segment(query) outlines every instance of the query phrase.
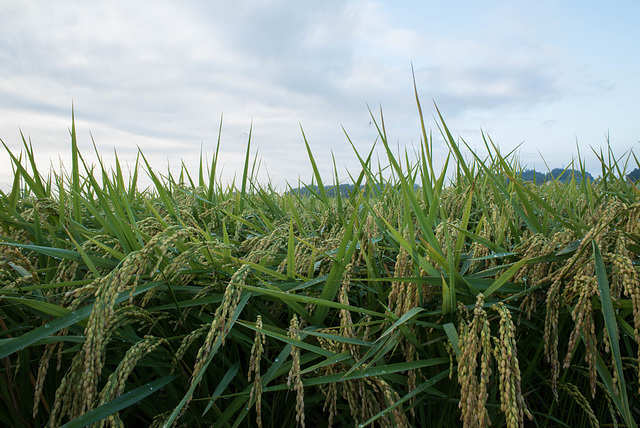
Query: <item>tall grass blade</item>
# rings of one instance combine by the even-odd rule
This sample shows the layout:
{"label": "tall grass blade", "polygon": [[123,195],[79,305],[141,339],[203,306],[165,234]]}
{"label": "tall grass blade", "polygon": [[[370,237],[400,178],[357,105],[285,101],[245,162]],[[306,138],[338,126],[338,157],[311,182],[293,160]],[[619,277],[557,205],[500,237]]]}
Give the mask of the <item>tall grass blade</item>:
{"label": "tall grass blade", "polygon": [[72,188],[71,196],[73,208],[73,218],[75,222],[81,224],[82,222],[82,204],[80,198],[81,191],[80,186],[79,153],[77,142],[75,123],[75,115],[73,105],[72,108],[71,142],[72,148],[71,147],[72,160]]}
{"label": "tall grass blade", "polygon": [[138,404],[142,400],[150,395],[159,392],[165,386],[177,378],[179,375],[170,375],[148,383],[123,394],[116,398],[88,412],[72,421],[65,424],[60,428],[82,428],[103,420],[108,416],[134,405]]}
{"label": "tall grass blade", "polygon": [[240,362],[235,362],[220,381],[213,393],[211,398],[208,404],[203,413],[203,416],[209,411],[215,402],[228,386],[234,378],[238,372],[240,368]]}
{"label": "tall grass blade", "polygon": [[[0,359],[26,348],[32,344],[63,329],[88,318],[93,308],[93,303],[80,309],[73,311],[66,315],[49,322],[42,326],[32,330],[0,346]],[[120,294],[116,300],[116,304],[123,302],[131,297],[147,291],[163,283],[164,282],[151,282],[139,287],[133,292],[127,291]]]}
{"label": "tall grass blade", "polygon": [[320,199],[324,204],[329,204],[328,197],[318,168],[305,134],[301,125],[300,127],[305,145],[308,155],[308,157],[311,163],[316,183],[318,187]]}
{"label": "tall grass blade", "polygon": [[221,337],[216,339],[208,356],[201,369],[194,377],[189,388],[186,392],[182,399],[168,417],[163,424],[163,427],[171,427],[181,413],[184,407],[191,398],[200,382],[205,374],[208,366],[209,366],[220,347],[223,339],[232,328],[250,297],[250,293],[247,293],[238,304],[232,318],[228,323]]}
{"label": "tall grass blade", "polygon": [[[626,424],[631,427],[636,425],[631,414],[622,362],[622,355],[620,349],[616,320],[616,316],[612,300],[606,271],[599,247],[595,241],[592,242],[593,247],[594,259],[596,267],[596,277],[599,289],[603,315],[611,349],[614,365],[613,369],[616,371],[621,408],[618,409],[623,417]],[[610,397],[618,396],[613,390],[608,390]]]}
{"label": "tall grass blade", "polygon": [[244,210],[244,205],[247,198],[247,186],[249,178],[248,173],[249,164],[250,158],[250,153],[252,130],[252,123],[249,130],[245,159],[241,184],[241,189],[239,197],[236,202],[237,209],[235,212],[236,215],[240,215]]}

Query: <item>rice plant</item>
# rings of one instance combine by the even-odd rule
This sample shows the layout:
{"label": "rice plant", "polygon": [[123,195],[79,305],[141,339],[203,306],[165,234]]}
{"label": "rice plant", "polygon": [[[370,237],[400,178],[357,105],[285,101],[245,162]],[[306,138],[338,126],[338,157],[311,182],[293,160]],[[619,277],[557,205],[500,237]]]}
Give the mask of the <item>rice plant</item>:
{"label": "rice plant", "polygon": [[[303,188],[278,192],[254,179],[258,163],[247,154],[241,179],[227,186],[216,176],[218,157],[193,174],[184,165],[178,173],[157,174],[140,153],[131,175],[125,175],[117,159],[114,168],[88,165],[77,148],[75,126],[71,127],[72,170],[40,174],[29,142],[19,154],[8,150],[16,177],[9,192],[0,192],[0,424],[13,427],[56,426],[266,426],[394,426],[634,426],[640,418],[639,394],[640,286],[637,263],[640,252],[640,193],[611,151],[599,152],[603,175],[596,181],[586,179],[581,159],[575,167],[584,176],[541,184],[522,181],[519,159],[501,153],[488,136],[483,136],[489,155],[464,157],[465,141],[456,141],[440,115],[438,127],[450,151],[442,171],[433,167],[433,137],[427,133],[416,93],[422,136],[418,157],[393,155],[381,115],[371,114],[391,173],[373,162],[373,150],[366,155],[353,151],[362,168],[349,176],[349,192],[341,194],[336,173],[333,188],[321,176],[305,138],[314,180]],[[153,186],[140,191],[137,177],[148,173]]]}

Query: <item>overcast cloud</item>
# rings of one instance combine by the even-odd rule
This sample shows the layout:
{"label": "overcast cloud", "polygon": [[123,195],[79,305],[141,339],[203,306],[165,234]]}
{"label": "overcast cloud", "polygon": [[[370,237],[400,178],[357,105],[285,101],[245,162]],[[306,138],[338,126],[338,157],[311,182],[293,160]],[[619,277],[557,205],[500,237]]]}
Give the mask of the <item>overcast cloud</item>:
{"label": "overcast cloud", "polygon": [[[157,170],[179,169],[181,159],[195,173],[201,149],[210,156],[215,148],[220,118],[224,113],[221,151],[225,179],[241,170],[249,128],[253,122],[252,146],[276,185],[312,177],[299,125],[302,125],[324,176],[330,178],[333,151],[341,178],[348,179],[345,168],[357,172],[357,161],[340,126],[344,127],[360,151],[367,152],[377,136],[367,110],[367,103],[376,113],[382,104],[390,142],[412,149],[421,141],[410,70],[412,63],[428,126],[436,130],[434,99],[453,133],[480,150],[481,128],[506,152],[523,143],[519,152],[524,164],[544,170],[541,154],[551,167],[565,167],[577,153],[576,139],[594,174],[596,162],[588,147],[604,147],[608,131],[612,147],[618,156],[637,146],[640,135],[637,102],[640,97],[637,54],[639,2],[623,1],[600,6],[600,2],[484,2],[449,2],[445,5],[416,5],[412,2],[257,0],[226,2],[184,1],[127,1],[56,1],[40,2],[4,1],[0,24],[0,138],[15,152],[21,151],[20,129],[30,138],[42,168],[68,160],[72,102],[81,151],[91,159],[93,138],[106,163],[111,162],[114,148],[121,161],[133,162],[139,146]],[[8,155],[1,153],[0,186],[12,182]],[[443,159],[447,148],[437,143],[436,162]]]}

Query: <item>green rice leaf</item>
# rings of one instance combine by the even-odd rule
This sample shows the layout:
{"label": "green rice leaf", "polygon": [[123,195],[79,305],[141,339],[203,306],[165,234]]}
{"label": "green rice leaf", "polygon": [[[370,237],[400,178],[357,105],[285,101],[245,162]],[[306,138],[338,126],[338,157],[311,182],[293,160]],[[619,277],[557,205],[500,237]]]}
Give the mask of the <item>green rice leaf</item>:
{"label": "green rice leaf", "polygon": [[210,400],[202,415],[203,416],[209,411],[215,402],[222,394],[227,387],[231,382],[238,372],[240,368],[240,362],[236,362],[236,363],[232,365],[222,378],[214,391]]}
{"label": "green rice leaf", "polygon": [[[619,404],[622,408],[618,408],[628,426],[636,426],[632,416],[627,395],[627,390],[624,373],[622,365],[622,357],[619,344],[618,332],[616,322],[616,315],[613,306],[605,266],[597,243],[592,241],[596,270],[596,276],[600,293],[600,298],[602,306],[602,312],[605,322],[605,327],[609,338],[614,366],[619,384]],[[613,389],[609,389],[609,394],[612,398],[618,395],[614,393]]]}
{"label": "green rice leaf", "polygon": [[[19,351],[46,337],[51,335],[63,329],[88,318],[93,308],[93,304],[78,309],[47,323],[44,326],[37,328],[14,339],[10,342],[0,346],[0,359]],[[120,294],[116,300],[116,304],[123,302],[131,297],[147,291],[165,282],[162,281],[146,283],[142,286],[137,287],[133,293],[126,291]]]}
{"label": "green rice leaf", "polygon": [[146,397],[159,391],[165,386],[177,378],[179,375],[170,375],[148,383],[123,394],[116,398],[92,410],[60,427],[63,428],[82,428],[100,421],[110,415],[137,404]]}

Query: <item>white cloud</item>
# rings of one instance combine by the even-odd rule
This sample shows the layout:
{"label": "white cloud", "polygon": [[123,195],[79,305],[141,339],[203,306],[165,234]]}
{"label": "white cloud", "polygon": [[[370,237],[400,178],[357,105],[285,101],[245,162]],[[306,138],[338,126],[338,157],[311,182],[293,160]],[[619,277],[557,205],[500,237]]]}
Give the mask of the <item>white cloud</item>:
{"label": "white cloud", "polygon": [[[220,114],[224,113],[222,144],[228,174],[241,168],[249,125],[254,122],[254,143],[275,181],[310,176],[299,124],[303,126],[325,176],[329,177],[332,149],[338,165],[358,166],[340,126],[344,125],[357,146],[366,152],[376,137],[365,107],[384,106],[389,134],[394,143],[411,145],[420,139],[409,64],[413,66],[427,121],[433,110],[427,101],[434,99],[452,126],[461,132],[495,129],[516,145],[539,123],[558,117],[542,114],[545,108],[558,114],[567,100],[613,97],[620,83],[597,67],[582,67],[570,47],[552,38],[558,22],[545,18],[541,6],[504,6],[470,8],[464,13],[447,17],[444,5],[413,6],[402,14],[403,2],[345,1],[302,2],[291,0],[245,0],[233,2],[104,1],[86,2],[51,1],[37,5],[16,1],[5,1],[5,12],[0,18],[0,137],[14,149],[19,149],[18,126],[29,134],[42,157],[67,151],[71,102],[75,104],[78,132],[90,146],[89,130],[101,151],[133,152],[137,145],[163,168],[167,158],[197,158],[202,143],[210,154],[216,141]],[[512,122],[523,124],[522,116],[535,112],[531,127],[516,130],[500,119],[514,114]],[[0,183],[11,179],[0,171]],[[3,166],[9,162],[0,154]]]}

